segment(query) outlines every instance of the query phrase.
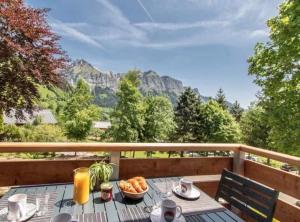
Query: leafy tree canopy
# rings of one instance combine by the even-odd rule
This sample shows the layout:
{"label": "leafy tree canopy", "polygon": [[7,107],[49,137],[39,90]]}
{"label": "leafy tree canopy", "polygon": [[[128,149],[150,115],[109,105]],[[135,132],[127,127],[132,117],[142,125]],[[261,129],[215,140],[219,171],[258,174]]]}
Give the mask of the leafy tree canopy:
{"label": "leafy tree canopy", "polygon": [[267,122],[267,116],[265,110],[260,106],[255,105],[253,104],[242,116],[240,123],[240,125],[242,133],[242,139],[243,143],[257,147],[264,148],[269,148],[269,143],[268,139],[270,131],[270,127]]}
{"label": "leafy tree canopy", "polygon": [[145,100],[144,128],[144,132],[143,134],[145,142],[159,142],[167,140],[175,128],[173,107],[170,100],[165,97],[161,96],[148,96]]}
{"label": "leafy tree canopy", "polygon": [[14,108],[16,111],[16,117],[22,117],[22,109],[31,112],[39,95],[37,88],[38,84],[45,85],[59,85],[60,79],[57,70],[65,66],[67,59],[64,52],[59,47],[58,42],[59,38],[51,29],[46,20],[47,9],[34,9],[24,4],[23,0],[15,0],[13,1],[0,1],[0,52],[1,56],[0,61],[0,114],[3,110],[8,113]]}
{"label": "leafy tree canopy", "polygon": [[292,0],[286,0],[280,5],[279,15],[269,20],[267,24],[270,29],[270,40],[266,43],[258,43],[255,48],[254,55],[249,58],[249,74],[255,76],[255,81],[261,88],[261,95],[260,99],[263,107],[266,110],[271,131],[269,136],[271,147],[275,147],[284,152],[292,154],[299,154],[300,146],[300,60],[300,1]]}
{"label": "leafy tree canopy", "polygon": [[135,70],[130,71],[121,79],[117,93],[118,102],[116,107],[112,113],[111,116],[112,127],[110,128],[109,133],[115,142],[137,142],[143,138],[144,112],[144,105],[142,100],[142,96],[138,89],[139,83],[138,75],[139,71]]}
{"label": "leafy tree canopy", "polygon": [[99,119],[100,115],[100,110],[98,106],[92,105],[93,98],[90,91],[88,84],[84,82],[81,78],[77,83],[75,88],[70,92],[66,102],[66,106],[64,107],[63,114],[62,118],[64,127],[65,127],[66,133],[69,139],[84,140],[88,135],[92,127],[93,120]]}
{"label": "leafy tree canopy", "polygon": [[236,122],[232,116],[228,111],[223,109],[216,101],[210,100],[209,102],[201,104],[199,107],[197,117],[197,125],[195,130],[198,142],[212,142],[231,143],[240,141],[240,131],[239,126]]}

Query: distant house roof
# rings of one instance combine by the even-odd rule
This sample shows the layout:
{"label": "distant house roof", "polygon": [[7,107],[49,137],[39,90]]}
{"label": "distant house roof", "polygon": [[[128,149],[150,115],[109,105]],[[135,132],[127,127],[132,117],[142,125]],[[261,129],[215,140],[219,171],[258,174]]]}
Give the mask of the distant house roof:
{"label": "distant house roof", "polygon": [[15,116],[15,111],[12,111],[9,116],[5,114],[4,114],[3,118],[4,124],[32,124],[34,120],[38,117],[42,118],[41,119],[41,123],[44,124],[56,124],[57,122],[57,121],[50,109],[43,109],[41,110],[35,110],[31,116],[28,112],[23,112],[24,118],[22,119],[17,119]]}
{"label": "distant house roof", "polygon": [[93,126],[94,128],[103,129],[107,129],[111,127],[111,122],[109,121],[95,121],[93,122]]}

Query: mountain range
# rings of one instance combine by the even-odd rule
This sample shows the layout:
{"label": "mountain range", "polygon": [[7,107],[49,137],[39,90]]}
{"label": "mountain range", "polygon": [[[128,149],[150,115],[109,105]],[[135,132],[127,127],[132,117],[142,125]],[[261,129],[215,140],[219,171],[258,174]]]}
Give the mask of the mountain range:
{"label": "mountain range", "polygon": [[[95,67],[86,61],[82,59],[73,62],[65,69],[61,73],[62,75],[69,84],[74,85],[80,77],[85,80],[89,85],[95,97],[95,103],[103,107],[114,107],[117,101],[116,94],[118,87],[118,83],[124,73],[117,73],[100,71]],[[164,95],[168,97],[171,101],[174,106],[178,97],[184,90],[186,88],[181,81],[173,78],[169,76],[161,76],[157,73],[155,71],[149,70],[150,71],[140,72],[139,76],[141,81],[140,90],[143,95]],[[201,96],[197,88],[193,90],[201,97],[202,101],[207,101],[210,97]]]}

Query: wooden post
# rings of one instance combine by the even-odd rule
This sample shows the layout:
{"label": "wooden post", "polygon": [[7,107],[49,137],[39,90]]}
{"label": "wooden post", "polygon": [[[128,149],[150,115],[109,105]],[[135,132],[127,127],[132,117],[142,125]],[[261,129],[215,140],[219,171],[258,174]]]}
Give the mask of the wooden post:
{"label": "wooden post", "polygon": [[238,150],[234,152],[233,167],[233,172],[241,175],[244,175],[244,164],[245,156],[245,152],[243,152]]}
{"label": "wooden post", "polygon": [[113,151],[115,152],[111,152],[111,156],[110,161],[111,163],[115,164],[113,174],[111,178],[113,180],[118,180],[119,178],[119,172],[120,158],[121,152],[117,151]]}

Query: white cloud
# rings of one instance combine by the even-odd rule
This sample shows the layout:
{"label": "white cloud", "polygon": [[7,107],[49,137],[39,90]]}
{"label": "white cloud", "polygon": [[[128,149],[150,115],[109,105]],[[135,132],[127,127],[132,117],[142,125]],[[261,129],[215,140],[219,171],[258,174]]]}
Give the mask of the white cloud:
{"label": "white cloud", "polygon": [[81,42],[86,43],[99,48],[103,48],[103,46],[97,41],[88,35],[81,32],[78,29],[74,28],[83,24],[78,23],[80,24],[72,23],[73,24],[63,23],[63,22],[56,19],[50,23],[51,25],[58,34],[77,40]]}
{"label": "white cloud", "polygon": [[147,16],[150,20],[150,21],[154,22],[154,20],[152,16],[146,8],[141,1],[142,0],[137,0],[138,3],[146,14]]}
{"label": "white cloud", "polygon": [[255,30],[250,33],[250,37],[253,38],[264,38],[268,36],[268,32],[267,31],[262,29],[257,29],[259,30]]}
{"label": "white cloud", "polygon": [[220,27],[224,27],[228,25],[229,23],[225,21],[216,21],[213,20],[209,21],[199,21],[187,23],[156,23],[152,22],[152,23],[147,22],[143,23],[139,23],[133,24],[136,26],[149,31],[157,29],[166,30],[172,30],[174,31],[186,29],[203,28],[209,28],[217,26]]}
{"label": "white cloud", "polygon": [[[265,40],[268,34],[265,21],[276,13],[274,9],[280,0],[268,1],[270,0],[211,0],[207,1],[199,0],[190,0],[184,3],[180,0],[167,0],[162,3],[162,7],[158,8],[155,1],[151,1],[147,2],[147,9],[143,7],[144,11],[152,22],[144,22],[144,21],[132,23],[119,7],[108,0],[94,0],[101,5],[101,11],[98,16],[98,21],[93,20],[90,31],[90,35],[86,35],[78,30],[86,24],[65,24],[64,31],[70,35],[76,34],[76,37],[91,44],[104,44],[108,47],[112,46],[139,47],[158,49],[168,49],[178,47],[187,47],[212,44],[218,44],[239,46],[245,44],[253,44],[257,41]],[[208,14],[204,16],[196,14],[189,15],[189,11],[196,13],[194,9],[196,6],[203,12]],[[154,11],[163,22],[158,21],[154,22],[152,16],[148,11]],[[173,13],[175,3],[178,9],[182,14]],[[173,15],[172,19],[164,15]],[[168,9],[168,13],[164,12]]]}
{"label": "white cloud", "polygon": [[253,34],[257,36],[252,36],[252,31],[248,30],[243,30],[235,31],[231,29],[225,30],[220,30],[220,31],[216,29],[212,32],[200,33],[185,37],[174,39],[169,39],[161,41],[154,41],[142,42],[134,41],[126,42],[126,44],[133,47],[144,48],[150,48],[159,50],[163,50],[176,48],[183,47],[192,47],[217,44],[231,46],[238,46],[247,43],[250,39],[254,43],[258,38],[262,38],[261,34]]}
{"label": "white cloud", "polygon": [[99,19],[103,19],[107,22],[104,27],[103,27],[105,32],[101,35],[96,38],[99,39],[103,39],[102,35],[106,36],[103,38],[108,39],[107,37],[112,36],[115,41],[117,37],[123,40],[126,39],[134,39],[141,40],[146,38],[146,37],[145,33],[141,30],[132,25],[128,18],[124,15],[120,9],[107,0],[95,0],[98,2],[103,6],[106,8],[106,13],[102,14]]}

